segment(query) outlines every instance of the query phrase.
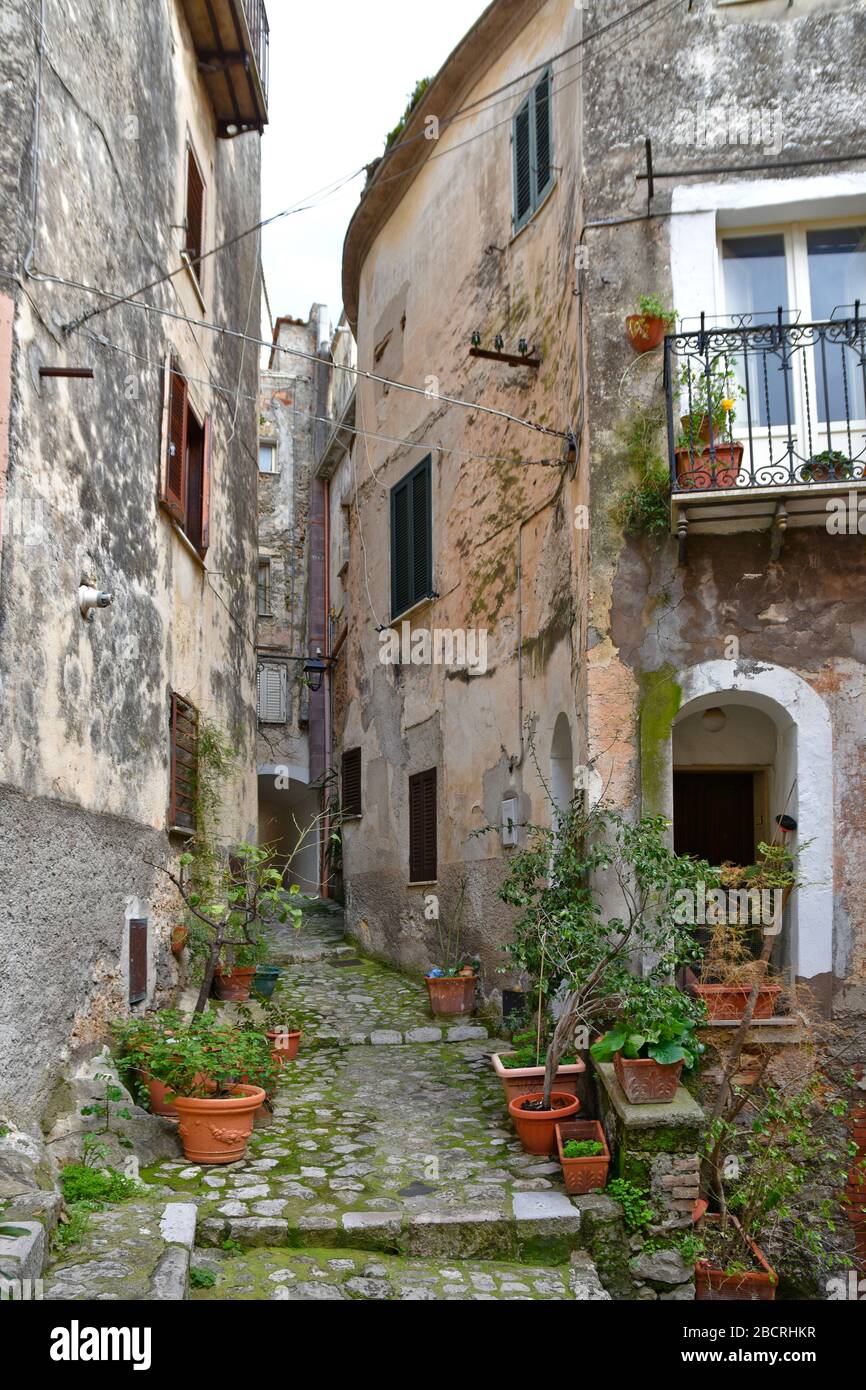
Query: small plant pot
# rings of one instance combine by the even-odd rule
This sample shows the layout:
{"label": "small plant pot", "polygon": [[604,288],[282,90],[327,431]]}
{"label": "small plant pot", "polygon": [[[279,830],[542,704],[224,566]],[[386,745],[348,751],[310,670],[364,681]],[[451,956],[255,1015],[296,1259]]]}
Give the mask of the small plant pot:
{"label": "small plant pot", "polygon": [[[778,1280],[776,1274],[757,1245],[743,1236],[739,1224],[734,1217],[728,1217],[742,1235],[744,1251],[749,1250],[757,1267],[753,1270],[728,1274],[711,1266],[707,1260],[698,1260],[695,1265],[695,1301],[774,1301]],[[710,1214],[703,1218],[707,1223],[718,1224],[720,1220],[719,1216]]]}
{"label": "small plant pot", "polygon": [[252,983],[256,973],[256,967],[234,967],[229,974],[219,967],[214,971],[213,986],[213,992],[218,999],[228,1002],[242,1002],[249,999]]}
{"label": "small plant pot", "polygon": [[551,1109],[543,1112],[523,1109],[527,1101],[541,1101],[544,1092],[540,1089],[509,1101],[508,1109],[524,1149],[530,1153],[547,1156],[553,1152],[556,1142],[555,1130],[557,1124],[576,1114],[580,1107],[580,1102],[576,1097],[566,1093],[553,1091],[551,1095]]}
{"label": "small plant pot", "polygon": [[[492,1054],[491,1059],[494,1070],[502,1085],[507,1102],[524,1095],[537,1092],[543,1085],[545,1069],[544,1065],[513,1068],[505,1068],[499,1054]],[[561,1065],[555,1074],[553,1088],[556,1092],[577,1096],[578,1078],[586,1070],[585,1063],[579,1059],[576,1063]]]}
{"label": "small plant pot", "polygon": [[[579,1120],[555,1124],[555,1130],[558,1152],[566,1190],[570,1194],[583,1194],[591,1191],[603,1189],[606,1185],[611,1157],[602,1125],[596,1120]],[[593,1157],[566,1158],[563,1151],[565,1144],[572,1140],[595,1140],[603,1145],[603,1153]]]}
{"label": "small plant pot", "polygon": [[742,442],[716,444],[714,464],[709,446],[694,449],[682,448],[675,450],[677,481],[683,489],[698,490],[734,488],[737,484],[743,453]]}
{"label": "small plant pot", "polygon": [[629,342],[635,351],[640,353],[652,350],[660,346],[668,329],[664,319],[651,316],[638,314],[626,316],[626,334]]}
{"label": "small plant pot", "polygon": [[[721,984],[711,984],[693,983],[689,989],[692,994],[703,1001],[706,1007],[708,1022],[723,1021],[741,1021],[751,994],[751,986],[729,986]],[[782,991],[781,986],[775,985],[760,986],[754,1008],[753,1019],[767,1019],[773,1016],[777,1000]]]}
{"label": "small plant pot", "polygon": [[426,977],[431,1012],[437,1016],[467,1015],[473,1012],[475,1004],[476,977],[472,976],[459,976]]}
{"label": "small plant pot", "polygon": [[240,1084],[234,1087],[232,1096],[217,1098],[176,1097],[175,1104],[180,1121],[178,1130],[185,1156],[189,1161],[207,1165],[226,1164],[243,1158],[253,1126],[254,1114],[265,1101],[265,1092],[261,1087]]}
{"label": "small plant pot", "polygon": [[268,1030],[267,1035],[270,1045],[272,1059],[282,1067],[287,1062],[293,1060],[297,1055],[300,1040],[302,1035],[301,1031],[284,1031],[277,1029],[275,1030]]}
{"label": "small plant pot", "polygon": [[170,941],[171,951],[176,959],[180,957],[186,945],[189,933],[188,928],[184,925],[177,925],[172,928]]}
{"label": "small plant pot", "polygon": [[252,986],[253,992],[264,998],[271,998],[282,970],[280,966],[259,965],[256,969]]}
{"label": "small plant pot", "polygon": [[140,1077],[147,1089],[149,1098],[149,1105],[151,1113],[177,1121],[179,1117],[178,1112],[173,1104],[169,1105],[166,1100],[167,1088],[163,1082],[145,1072],[139,1072]]}
{"label": "small plant pot", "polygon": [[660,1064],[652,1059],[624,1059],[620,1053],[615,1053],[613,1062],[615,1074],[626,1099],[632,1104],[651,1104],[670,1103],[674,1099],[683,1065],[682,1061],[666,1065]]}

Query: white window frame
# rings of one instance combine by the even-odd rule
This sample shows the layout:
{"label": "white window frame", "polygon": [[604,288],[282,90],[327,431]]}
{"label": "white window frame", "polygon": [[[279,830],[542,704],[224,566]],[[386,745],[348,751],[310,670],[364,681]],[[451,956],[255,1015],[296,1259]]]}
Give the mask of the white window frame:
{"label": "white window frame", "polygon": [[[277,465],[277,441],[272,439],[259,438],[259,467],[258,471],[268,476],[272,476],[278,473],[279,469]],[[272,467],[268,469],[262,468],[261,463],[261,453],[262,449],[267,449],[271,455],[272,463]]]}

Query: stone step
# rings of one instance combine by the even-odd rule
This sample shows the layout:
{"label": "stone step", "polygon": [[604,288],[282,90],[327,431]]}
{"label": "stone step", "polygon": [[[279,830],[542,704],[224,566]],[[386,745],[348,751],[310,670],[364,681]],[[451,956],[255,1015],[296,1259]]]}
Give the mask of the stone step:
{"label": "stone step", "polygon": [[196,1288],[195,1276],[190,1296],[193,1301],[236,1300],[317,1301],[358,1300],[389,1301],[493,1301],[597,1301],[609,1299],[590,1258],[583,1252],[576,1252],[569,1263],[560,1265],[522,1264],[495,1259],[454,1261],[447,1257],[407,1258],[337,1246],[299,1250],[266,1247],[239,1254],[213,1250],[194,1252],[193,1267],[196,1272],[207,1271],[215,1280],[209,1287]]}
{"label": "stone step", "polygon": [[190,1256],[195,1240],[196,1204],[180,1201],[133,1200],[90,1213],[81,1241],[50,1260],[45,1271],[43,1297],[48,1300],[109,1300],[178,1301],[187,1298]]}

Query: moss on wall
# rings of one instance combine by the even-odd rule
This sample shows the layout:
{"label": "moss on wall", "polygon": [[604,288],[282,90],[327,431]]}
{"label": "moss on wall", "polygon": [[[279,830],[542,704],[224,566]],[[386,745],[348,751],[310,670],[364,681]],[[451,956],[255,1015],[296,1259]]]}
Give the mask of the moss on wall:
{"label": "moss on wall", "polygon": [[674,669],[669,663],[657,670],[642,673],[640,679],[640,701],[639,706],[642,809],[645,814],[657,813],[662,809],[664,800],[662,783],[665,765],[664,748],[671,735],[672,722],[682,703],[682,690],[674,678]]}

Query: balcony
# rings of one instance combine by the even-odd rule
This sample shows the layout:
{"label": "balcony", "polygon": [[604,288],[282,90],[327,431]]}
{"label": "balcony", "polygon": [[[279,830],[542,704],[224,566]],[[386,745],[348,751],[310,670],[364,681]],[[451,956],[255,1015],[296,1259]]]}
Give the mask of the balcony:
{"label": "balcony", "polygon": [[773,554],[777,556],[786,530],[797,527],[832,527],[853,507],[853,533],[857,533],[858,494],[866,492],[866,325],[857,302],[852,317],[802,324],[780,308],[772,321],[754,322],[745,314],[732,327],[706,328],[702,314],[700,330],[666,337],[664,362],[672,500],[672,530],[680,537],[682,558],[687,535],[770,529]]}
{"label": "balcony", "polygon": [[218,136],[228,138],[253,130],[261,132],[268,119],[267,104],[269,45],[269,29],[264,0],[182,0],[199,63],[215,111]]}

